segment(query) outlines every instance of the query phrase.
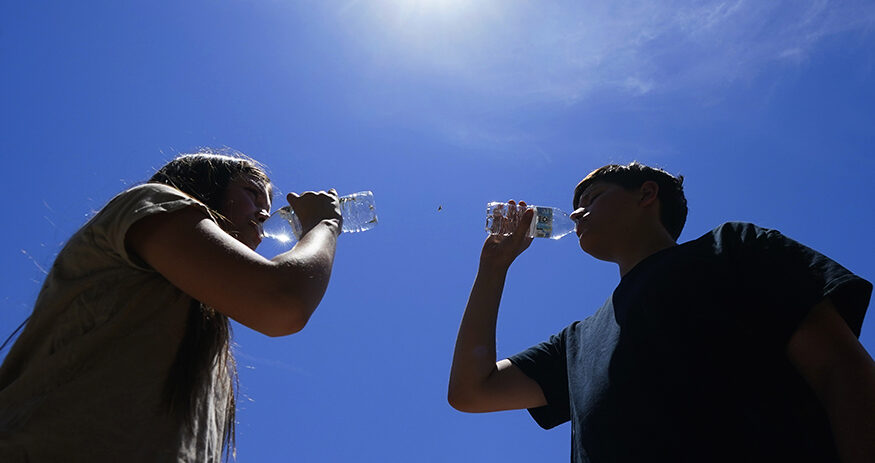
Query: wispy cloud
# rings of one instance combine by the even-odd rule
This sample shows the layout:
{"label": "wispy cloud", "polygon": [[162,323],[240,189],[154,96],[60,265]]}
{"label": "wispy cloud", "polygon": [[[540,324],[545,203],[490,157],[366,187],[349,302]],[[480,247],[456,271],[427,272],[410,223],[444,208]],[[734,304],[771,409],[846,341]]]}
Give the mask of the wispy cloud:
{"label": "wispy cloud", "polygon": [[432,2],[441,6],[426,7],[430,2],[388,0],[349,4],[342,14],[363,16],[375,30],[381,31],[367,45],[376,62],[398,69],[445,78],[445,84],[465,87],[476,93],[531,102],[548,100],[574,102],[598,90],[611,89],[628,92],[631,96],[693,88],[710,88],[750,78],[774,63],[803,63],[810,52],[823,38],[851,31],[870,33],[875,23],[875,3],[864,1],[803,0],[780,2],[734,0],[708,2],[635,0],[611,2],[568,2],[562,5],[544,2],[509,2],[498,0],[474,2]]}

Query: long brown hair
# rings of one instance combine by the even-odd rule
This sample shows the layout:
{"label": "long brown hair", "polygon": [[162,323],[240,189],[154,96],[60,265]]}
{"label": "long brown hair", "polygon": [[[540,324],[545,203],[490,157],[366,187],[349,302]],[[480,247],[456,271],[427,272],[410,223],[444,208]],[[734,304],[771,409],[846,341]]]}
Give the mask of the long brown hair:
{"label": "long brown hair", "polygon": [[[238,384],[236,363],[231,350],[231,326],[226,316],[196,300],[192,300],[183,340],[167,380],[165,395],[169,410],[182,421],[187,431],[192,431],[195,417],[204,400],[209,400],[206,394],[212,383],[212,370],[216,369],[216,387],[227,392],[226,397],[222,448],[226,457],[236,453],[235,438],[236,393]],[[228,187],[232,180],[241,176],[251,177],[269,186],[270,181],[263,167],[252,159],[239,154],[230,155],[212,152],[180,155],[159,169],[148,182],[170,185],[200,201],[208,207],[224,228],[228,221],[219,212]]]}

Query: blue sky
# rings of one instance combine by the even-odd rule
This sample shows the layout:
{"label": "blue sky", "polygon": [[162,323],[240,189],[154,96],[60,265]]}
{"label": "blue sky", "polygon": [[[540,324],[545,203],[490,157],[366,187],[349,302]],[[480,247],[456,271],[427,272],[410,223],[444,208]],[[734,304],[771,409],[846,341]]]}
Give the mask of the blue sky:
{"label": "blue sky", "polygon": [[[226,0],[175,2],[5,2],[0,8],[0,147],[7,174],[0,190],[7,204],[0,251],[3,338],[28,315],[45,273],[63,242],[114,194],[143,180],[174,155],[207,147],[236,149],[266,163],[280,192],[336,187],[341,193],[372,189],[381,224],[370,232],[342,236],[329,292],[304,332],[274,340],[235,325],[241,387],[238,433],[238,461],[568,461],[570,427],[541,431],[524,411],[469,416],[450,409],[444,397],[455,334],[476,270],[488,201],[514,199],[570,210],[572,188],[583,175],[605,163],[639,160],[684,175],[691,212],[681,240],[694,239],[725,220],[743,220],[779,230],[819,250],[866,279],[875,280],[872,208],[875,134],[875,5],[866,1],[574,2],[423,0],[324,1]],[[595,312],[620,279],[616,267],[582,254],[573,238],[535,242],[511,268],[498,325],[498,355],[508,356]],[[869,314],[860,340],[875,353],[875,323]]]}

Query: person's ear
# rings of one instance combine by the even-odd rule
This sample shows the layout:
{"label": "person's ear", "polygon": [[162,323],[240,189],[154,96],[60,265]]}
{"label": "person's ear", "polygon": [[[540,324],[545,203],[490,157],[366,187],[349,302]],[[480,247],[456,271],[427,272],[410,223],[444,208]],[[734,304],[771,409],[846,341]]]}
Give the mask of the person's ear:
{"label": "person's ear", "polygon": [[652,204],[656,203],[658,198],[659,186],[655,181],[650,180],[643,183],[639,189],[640,197],[639,204],[644,207],[650,206]]}

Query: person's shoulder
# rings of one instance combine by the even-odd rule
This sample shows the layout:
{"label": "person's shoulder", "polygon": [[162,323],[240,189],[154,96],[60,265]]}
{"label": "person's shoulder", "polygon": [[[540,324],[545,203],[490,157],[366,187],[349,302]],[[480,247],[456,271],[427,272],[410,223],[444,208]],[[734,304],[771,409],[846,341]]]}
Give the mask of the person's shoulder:
{"label": "person's shoulder", "polygon": [[743,249],[763,245],[776,236],[780,236],[780,232],[751,223],[738,221],[729,221],[720,224],[700,237],[685,243],[677,248],[686,250],[690,252],[705,252],[721,254],[737,249]]}
{"label": "person's shoulder", "polygon": [[129,188],[119,193],[104,205],[89,221],[88,226],[97,223],[133,222],[145,216],[160,212],[167,212],[190,206],[194,206],[204,211],[206,215],[213,218],[212,212],[203,203],[187,194],[169,185],[154,183],[143,183]]}
{"label": "person's shoulder", "polygon": [[760,226],[749,222],[733,221],[724,222],[702,236],[700,239],[709,239],[720,242],[731,243],[747,243],[764,238],[779,232],[777,230]]}
{"label": "person's shoulder", "polygon": [[198,200],[172,186],[158,183],[143,183],[129,188],[119,193],[115,196],[104,206],[103,210],[112,210],[116,208],[121,208],[126,209],[132,207],[141,207],[145,205],[153,205],[165,203],[172,203],[178,201],[200,203]]}
{"label": "person's shoulder", "polygon": [[755,236],[771,232],[772,230],[753,223],[740,221],[729,221],[721,224],[714,228],[710,233],[717,235],[735,234],[741,236]]}
{"label": "person's shoulder", "polygon": [[118,198],[133,197],[166,196],[184,198],[189,198],[191,197],[176,188],[169,185],[157,183],[143,183],[131,187],[117,194],[112,201]]}

